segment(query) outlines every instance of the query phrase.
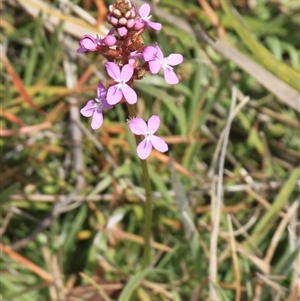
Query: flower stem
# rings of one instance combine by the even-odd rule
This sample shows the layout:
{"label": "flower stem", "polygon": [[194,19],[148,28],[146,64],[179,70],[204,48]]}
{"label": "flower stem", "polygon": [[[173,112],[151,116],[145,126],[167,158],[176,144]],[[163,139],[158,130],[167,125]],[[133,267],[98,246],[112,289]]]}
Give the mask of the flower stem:
{"label": "flower stem", "polygon": [[[142,170],[143,181],[145,186],[145,191],[146,201],[144,214],[145,218],[144,231],[144,246],[142,264],[143,269],[150,265],[151,257],[151,238],[152,216],[152,196],[151,198],[152,192],[151,185],[148,168],[147,161],[140,159]],[[130,118],[136,117],[137,113],[134,105],[129,105],[131,104],[126,103]],[[141,137],[135,134],[135,138],[137,145],[142,141]]]}

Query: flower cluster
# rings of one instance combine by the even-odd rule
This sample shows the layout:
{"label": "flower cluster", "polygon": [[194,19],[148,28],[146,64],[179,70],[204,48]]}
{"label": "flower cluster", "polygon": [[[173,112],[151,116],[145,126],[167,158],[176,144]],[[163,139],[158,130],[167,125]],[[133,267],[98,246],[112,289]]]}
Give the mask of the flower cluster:
{"label": "flower cluster", "polygon": [[[80,46],[77,50],[78,53],[83,53],[89,51],[96,52],[104,56],[107,60],[105,67],[108,74],[114,82],[107,89],[100,81],[97,90],[97,97],[93,100],[89,100],[84,108],[81,109],[81,114],[86,117],[92,117],[92,121],[91,125],[92,129],[96,129],[100,128],[103,122],[103,110],[108,110],[118,103],[126,101],[129,106],[134,105],[137,101],[137,95],[133,87],[134,80],[141,80],[147,72],[157,74],[161,69],[164,74],[164,78],[167,83],[172,85],[177,84],[179,80],[172,67],[181,63],[183,60],[182,54],[171,54],[165,57],[157,42],[154,46],[145,46],[141,35],[145,29],[161,30],[162,26],[160,23],[150,21],[150,5],[145,3],[137,10],[136,5],[130,0],[116,0],[115,4],[109,6],[107,20],[113,27],[104,38],[97,37],[95,38],[90,35],[84,35],[79,42]],[[128,123],[130,130],[136,135],[141,135],[145,137],[143,141],[137,146],[137,154],[142,159],[146,159],[150,154],[153,147],[159,151],[164,152],[168,150],[167,144],[160,138],[154,135],[160,124],[160,120],[157,115],[153,115],[148,121],[148,126],[143,119],[135,117],[131,118]]]}

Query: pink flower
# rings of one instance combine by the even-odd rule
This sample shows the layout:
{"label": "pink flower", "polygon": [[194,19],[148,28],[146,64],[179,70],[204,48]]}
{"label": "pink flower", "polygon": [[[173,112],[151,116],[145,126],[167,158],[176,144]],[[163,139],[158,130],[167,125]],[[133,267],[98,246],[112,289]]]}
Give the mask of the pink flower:
{"label": "pink flower", "polygon": [[105,65],[107,72],[111,78],[113,78],[117,84],[109,87],[107,94],[107,100],[109,104],[113,105],[119,102],[124,95],[125,100],[130,104],[133,104],[137,102],[137,94],[130,86],[126,84],[131,78],[135,69],[129,64],[124,65],[121,70],[119,66],[112,62],[106,62]]}
{"label": "pink flower", "polygon": [[152,17],[150,14],[151,7],[150,6],[148,3],[144,3],[140,8],[138,13],[140,17],[139,19],[135,21],[135,25],[134,29],[137,30],[138,30],[145,26],[145,27],[149,27],[155,30],[161,30],[162,26],[162,24],[155,22],[150,21],[148,20]]}
{"label": "pink flower", "polygon": [[140,159],[144,160],[149,156],[153,146],[157,150],[161,152],[165,152],[168,150],[168,146],[165,141],[161,138],[155,135],[154,134],[159,127],[160,123],[160,119],[158,115],[153,115],[148,121],[148,126],[143,119],[139,118],[133,118],[128,122],[131,132],[137,135],[142,135],[146,137],[141,141],[137,147],[137,153]]}
{"label": "pink flower", "polygon": [[172,84],[177,84],[179,81],[177,76],[173,70],[174,69],[170,66],[174,66],[180,64],[183,60],[183,56],[180,54],[171,54],[167,57],[164,57],[164,56],[161,50],[157,44],[155,45],[157,46],[148,46],[144,49],[143,53],[143,57],[146,62],[149,62],[149,68],[152,74],[157,74],[161,68],[163,69],[164,73],[164,78],[167,83]]}
{"label": "pink flower", "polygon": [[103,122],[103,115],[102,113],[103,109],[107,110],[113,108],[113,106],[107,103],[106,94],[106,90],[103,84],[99,82],[98,84],[97,91],[97,98],[88,101],[85,107],[83,107],[80,111],[81,114],[86,117],[90,117],[93,116],[92,119],[91,128],[95,130],[101,127],[101,126]]}
{"label": "pink flower", "polygon": [[112,36],[115,30],[113,27],[105,37],[101,39],[97,34],[96,40],[95,38],[94,38],[90,35],[85,35],[81,38],[79,42],[80,46],[81,47],[76,50],[77,53],[83,53],[87,51],[95,51],[103,46],[109,47],[114,45],[117,41],[115,36]]}

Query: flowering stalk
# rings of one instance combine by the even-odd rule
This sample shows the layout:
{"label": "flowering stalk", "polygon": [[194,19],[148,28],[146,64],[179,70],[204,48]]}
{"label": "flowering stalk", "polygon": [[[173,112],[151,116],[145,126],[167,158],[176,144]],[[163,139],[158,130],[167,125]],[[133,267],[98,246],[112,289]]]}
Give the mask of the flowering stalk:
{"label": "flowering stalk", "polygon": [[151,248],[150,244],[151,234],[152,213],[151,186],[146,158],[151,154],[153,146],[157,151],[165,152],[168,150],[168,146],[163,139],[153,134],[158,130],[160,123],[159,116],[155,115],[151,116],[147,123],[141,118],[137,117],[135,105],[138,99],[133,86],[134,80],[141,80],[149,72],[156,75],[162,69],[166,82],[173,85],[178,83],[179,80],[172,67],[181,63],[183,60],[182,54],[171,54],[165,58],[162,51],[157,43],[153,46],[145,46],[141,35],[145,29],[161,30],[162,26],[160,23],[150,21],[150,5],[145,3],[137,10],[135,4],[130,0],[116,0],[115,4],[109,6],[107,18],[108,22],[112,25],[112,28],[106,36],[102,38],[84,35],[79,42],[80,46],[77,50],[78,53],[83,53],[88,51],[97,52],[102,55],[107,59],[105,66],[108,75],[114,80],[114,84],[110,85],[107,90],[103,84],[99,82],[97,92],[97,97],[93,100],[89,100],[84,108],[81,109],[81,114],[86,117],[92,117],[91,127],[95,130],[101,127],[103,120],[103,110],[107,110],[112,109],[114,105],[125,102],[128,110],[129,116],[128,127],[135,136],[137,147],[137,154],[140,159],[145,187],[146,196],[144,237],[145,243],[142,265],[143,269],[150,264],[151,254]]}
{"label": "flowering stalk", "polygon": [[[152,215],[152,197],[151,199],[152,191],[151,185],[148,168],[147,161],[140,158],[143,180],[145,187],[145,194],[146,200],[145,209],[144,240],[144,246],[142,264],[142,268],[146,268],[151,261],[151,237]],[[136,116],[136,110],[135,106],[127,103],[127,107],[130,117]],[[135,135],[136,144],[138,145],[142,142],[141,136]],[[133,120],[135,119],[130,119]]]}

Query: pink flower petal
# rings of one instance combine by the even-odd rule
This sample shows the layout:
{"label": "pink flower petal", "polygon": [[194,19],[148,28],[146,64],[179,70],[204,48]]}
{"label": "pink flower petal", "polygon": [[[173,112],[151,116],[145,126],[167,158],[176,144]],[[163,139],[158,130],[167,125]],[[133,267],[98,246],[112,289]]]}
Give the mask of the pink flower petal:
{"label": "pink flower petal", "polygon": [[149,61],[154,60],[156,58],[157,48],[153,46],[149,46],[145,47],[145,48],[143,52],[143,55],[144,61],[148,62]]}
{"label": "pink flower petal", "polygon": [[115,29],[113,26],[109,31],[107,35],[113,35],[115,33]]}
{"label": "pink flower petal", "polygon": [[164,78],[165,80],[168,84],[172,84],[173,85],[178,83],[179,81],[178,77],[177,76],[173,70],[171,69],[164,69]]}
{"label": "pink flower petal", "polygon": [[93,100],[91,100],[87,102],[86,106],[81,109],[80,112],[83,116],[87,117],[91,117],[93,114],[95,110],[95,107],[92,107],[95,105],[95,101]]}
{"label": "pink flower petal", "polygon": [[166,58],[166,62],[170,65],[172,66],[177,65],[181,63],[182,63],[183,59],[183,56],[180,54],[172,54],[167,57]]}
{"label": "pink flower petal", "polygon": [[149,16],[151,9],[150,5],[148,3],[144,3],[140,8],[139,11],[139,15],[143,18],[147,18]]}
{"label": "pink flower petal", "polygon": [[122,99],[123,95],[123,94],[121,90],[117,90],[117,85],[110,86],[107,92],[107,100],[108,104],[113,105],[114,105],[120,101]]}
{"label": "pink flower petal", "polygon": [[99,112],[96,110],[93,115],[92,120],[91,127],[94,131],[95,130],[101,127],[101,126],[103,122],[103,116],[102,112]]}
{"label": "pink flower petal", "polygon": [[123,66],[121,73],[121,78],[126,82],[128,82],[131,78],[133,74],[134,70],[133,66],[129,64],[127,64]]}
{"label": "pink flower petal", "polygon": [[158,60],[154,60],[156,61],[150,61],[149,64],[149,68],[152,74],[157,74],[159,71],[161,67],[161,65]]}
{"label": "pink flower petal", "polygon": [[160,123],[160,119],[158,115],[154,115],[150,117],[148,121],[148,131],[152,133],[152,134],[156,132],[159,127]]}
{"label": "pink flower petal", "polygon": [[75,51],[78,53],[83,53],[87,51],[85,48],[80,47],[81,48],[79,48]]}
{"label": "pink flower petal", "polygon": [[161,60],[164,58],[163,52],[162,51],[156,42],[156,48],[157,52],[156,53],[156,57]]}
{"label": "pink flower petal", "polygon": [[162,152],[166,152],[168,150],[168,146],[164,140],[163,139],[159,137],[154,135],[155,136],[152,136],[151,142],[154,148],[159,151]]}
{"label": "pink flower petal", "polygon": [[148,21],[147,24],[149,27],[153,29],[158,31],[162,29],[162,24],[157,22]]}
{"label": "pink flower petal", "polygon": [[137,135],[146,135],[147,133],[147,125],[145,121],[141,118],[134,118],[130,120],[129,120],[128,124],[131,131],[133,133]]}
{"label": "pink flower petal", "polygon": [[118,65],[112,62],[106,62],[105,65],[107,72],[111,78],[113,78],[115,80],[120,79],[120,69]]}
{"label": "pink flower petal", "polygon": [[123,89],[121,89],[124,96],[124,97],[129,104],[135,104],[137,101],[137,95],[135,91],[129,86],[126,84],[121,88]]}
{"label": "pink flower petal", "polygon": [[99,81],[97,88],[97,97],[102,100],[102,99],[106,97],[106,90],[104,85],[100,82]]}
{"label": "pink flower petal", "polygon": [[102,105],[104,110],[108,110],[113,108],[113,105],[108,104],[107,100],[108,99],[104,98],[102,100]]}
{"label": "pink flower petal", "polygon": [[142,142],[141,141],[137,147],[137,153],[140,159],[144,160],[150,155],[152,148],[152,144],[150,143],[146,143],[146,139],[145,138]]}
{"label": "pink flower petal", "polygon": [[86,49],[90,51],[95,51],[97,46],[97,42],[96,41],[93,37],[89,35],[85,35],[80,41],[79,43],[81,47]]}

